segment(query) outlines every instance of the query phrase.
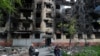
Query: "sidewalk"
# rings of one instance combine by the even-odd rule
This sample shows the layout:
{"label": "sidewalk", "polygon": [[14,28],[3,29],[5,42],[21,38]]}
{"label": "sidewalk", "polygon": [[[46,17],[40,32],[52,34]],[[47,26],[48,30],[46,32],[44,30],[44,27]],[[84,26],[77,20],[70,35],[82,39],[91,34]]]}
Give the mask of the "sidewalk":
{"label": "sidewalk", "polygon": [[[43,48],[39,48],[39,56],[54,56],[54,54],[49,52],[48,48],[50,47],[45,47]],[[26,54],[21,55],[23,56],[29,56],[27,52]]]}
{"label": "sidewalk", "polygon": [[39,51],[40,52],[39,56],[54,56],[53,53],[49,53],[51,52],[47,49],[50,47],[46,47],[44,48],[40,48]]}

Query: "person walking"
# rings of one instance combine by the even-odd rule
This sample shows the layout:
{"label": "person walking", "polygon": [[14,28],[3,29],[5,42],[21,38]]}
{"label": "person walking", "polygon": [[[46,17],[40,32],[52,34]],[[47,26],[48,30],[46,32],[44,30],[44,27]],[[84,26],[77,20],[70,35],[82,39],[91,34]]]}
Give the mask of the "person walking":
{"label": "person walking", "polygon": [[38,48],[37,50],[34,44],[32,44],[29,48],[29,56],[34,56],[32,55],[38,56],[39,54]]}
{"label": "person walking", "polygon": [[55,45],[54,51],[54,55],[57,56],[61,56],[60,46],[59,48],[58,44],[56,47]]}

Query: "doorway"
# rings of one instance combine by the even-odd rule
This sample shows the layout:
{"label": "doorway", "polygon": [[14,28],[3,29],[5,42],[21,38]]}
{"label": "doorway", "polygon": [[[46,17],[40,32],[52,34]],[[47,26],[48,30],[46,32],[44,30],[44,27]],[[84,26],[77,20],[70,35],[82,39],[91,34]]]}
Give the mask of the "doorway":
{"label": "doorway", "polygon": [[50,46],[51,44],[51,38],[46,38],[45,43],[46,46]]}

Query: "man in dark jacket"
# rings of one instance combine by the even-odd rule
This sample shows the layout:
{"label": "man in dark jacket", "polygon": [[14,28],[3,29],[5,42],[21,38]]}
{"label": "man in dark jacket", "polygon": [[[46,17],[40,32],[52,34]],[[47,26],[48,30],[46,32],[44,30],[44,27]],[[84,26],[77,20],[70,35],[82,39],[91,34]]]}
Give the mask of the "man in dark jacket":
{"label": "man in dark jacket", "polygon": [[56,56],[60,56],[60,49],[58,45],[54,48],[54,55]]}
{"label": "man in dark jacket", "polygon": [[38,56],[39,54],[38,50],[37,52],[36,50],[37,50],[34,45],[33,43],[29,48],[29,56],[34,56],[32,55]]}

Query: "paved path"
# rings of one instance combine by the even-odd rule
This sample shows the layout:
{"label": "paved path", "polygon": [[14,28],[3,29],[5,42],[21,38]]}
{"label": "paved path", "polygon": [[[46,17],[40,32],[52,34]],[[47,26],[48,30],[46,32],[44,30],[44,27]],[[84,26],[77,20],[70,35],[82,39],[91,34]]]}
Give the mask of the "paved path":
{"label": "paved path", "polygon": [[[54,56],[52,52],[51,54],[48,50],[48,47],[44,48],[40,48],[39,51],[39,56]],[[28,53],[26,54],[21,55],[23,56],[29,56]]]}

